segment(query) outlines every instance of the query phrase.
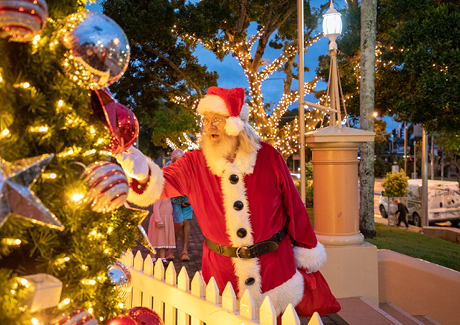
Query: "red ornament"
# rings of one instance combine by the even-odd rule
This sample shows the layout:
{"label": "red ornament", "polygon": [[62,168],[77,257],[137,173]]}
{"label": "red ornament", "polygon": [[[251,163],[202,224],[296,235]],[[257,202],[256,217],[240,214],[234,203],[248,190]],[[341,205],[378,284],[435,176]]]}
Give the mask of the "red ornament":
{"label": "red ornament", "polygon": [[8,38],[9,41],[27,42],[33,39],[35,35],[39,34],[46,22],[48,15],[47,5],[45,0],[36,0],[32,1],[24,0],[6,0],[4,1],[0,1],[0,37],[4,38]]}
{"label": "red ornament", "polygon": [[129,187],[129,182],[122,168],[117,164],[109,162],[95,162],[86,168],[84,174],[86,183],[88,187],[88,191],[85,196],[84,201],[90,204],[93,211],[101,213],[105,213],[116,209],[125,203],[128,195]]}
{"label": "red ornament", "polygon": [[107,325],[137,325],[135,321],[129,316],[125,315],[118,315],[113,318],[109,320],[106,324]]}
{"label": "red ornament", "polygon": [[164,325],[164,324],[160,316],[154,311],[148,308],[144,307],[134,307],[129,310],[129,314],[131,318],[135,320],[137,325]]}
{"label": "red ornament", "polygon": [[92,106],[94,111],[102,121],[108,130],[111,136],[111,143],[107,149],[114,155],[118,154],[126,150],[135,142],[139,132],[139,125],[137,119],[132,111],[122,104],[116,103],[114,99],[107,88],[92,91]]}

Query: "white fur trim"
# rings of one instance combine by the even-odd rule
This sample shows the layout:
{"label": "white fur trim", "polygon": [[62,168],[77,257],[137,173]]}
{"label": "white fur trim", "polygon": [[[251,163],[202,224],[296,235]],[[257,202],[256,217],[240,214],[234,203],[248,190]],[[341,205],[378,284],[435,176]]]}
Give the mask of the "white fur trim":
{"label": "white fur trim", "polygon": [[293,249],[296,266],[299,268],[307,268],[309,273],[315,272],[319,270],[326,261],[326,254],[324,246],[320,243],[318,241],[316,247],[311,249],[294,246]]}
{"label": "white fur trim", "polygon": [[249,107],[246,103],[244,104],[243,104],[240,114],[241,115],[239,115],[242,120],[247,121],[249,120]]}
{"label": "white fur trim", "polygon": [[[240,174],[238,174],[241,180],[242,175],[248,174],[252,174],[253,172],[257,157],[257,150],[248,154],[246,153],[239,153],[237,150],[235,161],[234,163],[238,168]],[[224,171],[228,169],[227,165],[227,161],[225,158],[215,159],[210,158],[205,155],[206,164],[214,175],[221,177],[223,175]]]}
{"label": "white fur trim", "polygon": [[213,174],[220,177],[223,174],[225,166],[227,161],[225,158],[215,159],[210,158],[205,155],[206,164],[212,173]]}
{"label": "white fur trim", "polygon": [[228,119],[227,117],[225,128],[226,133],[231,136],[237,136],[241,131],[244,127],[244,124],[242,120],[238,117],[229,117]]}
{"label": "white fur trim", "polygon": [[[244,174],[239,170],[237,165],[233,163],[227,162],[225,166],[225,170],[221,178],[221,185],[223,196],[223,200],[226,222],[227,234],[230,240],[231,246],[253,245],[252,227],[249,218],[249,205],[247,200],[244,182]],[[233,258],[232,260],[237,278],[238,288],[240,297],[247,288],[250,292],[255,301],[261,297],[261,283],[259,259],[257,258],[242,260],[244,259]],[[243,238],[237,237],[237,229],[242,228],[247,229],[247,236]],[[239,182],[235,184],[230,184],[229,177],[232,173],[239,176]],[[236,211],[233,207],[235,201],[241,201],[244,205],[242,210]],[[251,277],[255,279],[254,284],[246,287],[245,280]]]}
{"label": "white fur trim", "polygon": [[[127,201],[143,207],[149,206],[160,198],[165,182],[162,171],[150,158],[146,157],[147,161],[150,171],[150,179],[148,185],[142,194],[136,194],[131,188],[128,194]],[[131,179],[128,180],[131,181]]]}
{"label": "white fur trim", "polygon": [[[230,240],[231,246],[252,245],[254,241],[252,234],[252,227],[250,221],[250,214],[244,181],[244,176],[253,172],[257,156],[257,150],[250,154],[237,154],[236,158],[234,163],[227,162],[220,168],[224,170],[221,175],[221,184],[226,222],[227,234]],[[240,299],[247,288],[251,294],[258,309],[266,295],[270,296],[277,312],[279,314],[283,311],[289,303],[293,303],[297,304],[302,299],[303,289],[303,279],[300,273],[284,283],[284,284],[262,295],[261,286],[261,280],[259,258],[248,259],[244,259],[233,258],[232,261],[237,279],[238,293]],[[247,236],[243,238],[237,237],[237,230],[244,227],[247,231]],[[241,201],[244,206],[242,210],[236,211],[233,207],[234,201]],[[232,174],[236,174],[239,178],[239,182],[235,184],[230,184],[229,177]],[[245,282],[247,278],[254,278],[255,282],[251,285],[246,285]]]}
{"label": "white fur trim", "polygon": [[[268,291],[262,295],[262,300],[260,303],[262,303],[265,296],[269,296],[275,308],[277,315],[283,313],[290,302],[295,307],[302,300],[304,291],[304,281],[303,277],[297,269],[293,277],[279,286],[273,289]],[[257,310],[260,306],[260,304],[256,306]]]}
{"label": "white fur trim", "polygon": [[220,97],[216,95],[207,95],[199,101],[197,108],[198,114],[202,115],[207,112],[212,112],[226,116],[229,116],[229,113],[225,103],[223,99]]}

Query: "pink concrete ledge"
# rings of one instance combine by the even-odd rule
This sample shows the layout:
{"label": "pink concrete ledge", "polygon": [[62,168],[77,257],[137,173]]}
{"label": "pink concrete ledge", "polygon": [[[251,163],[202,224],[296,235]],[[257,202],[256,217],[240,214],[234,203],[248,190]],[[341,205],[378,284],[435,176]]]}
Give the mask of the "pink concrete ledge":
{"label": "pink concrete ledge", "polygon": [[436,321],[444,325],[458,325],[460,321],[460,272],[455,271],[423,260],[414,258],[388,250],[378,250],[379,303],[390,302],[412,315],[426,315]]}

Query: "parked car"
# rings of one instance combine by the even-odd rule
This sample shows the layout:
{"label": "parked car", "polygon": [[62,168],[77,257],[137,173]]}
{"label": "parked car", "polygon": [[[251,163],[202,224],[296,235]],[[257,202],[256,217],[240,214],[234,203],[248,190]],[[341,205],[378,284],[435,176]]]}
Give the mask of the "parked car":
{"label": "parked car", "polygon": [[[452,226],[458,227],[460,222],[460,189],[457,182],[428,180],[428,217],[429,223],[435,223],[447,221],[451,221]],[[409,180],[408,189],[408,194],[400,200],[407,206],[409,211],[408,218],[408,222],[420,227],[421,225],[421,190],[422,186],[420,178],[415,180]],[[387,218],[389,213],[394,214],[398,207],[393,203],[394,201],[385,196],[381,195],[379,201],[379,209],[382,217]]]}

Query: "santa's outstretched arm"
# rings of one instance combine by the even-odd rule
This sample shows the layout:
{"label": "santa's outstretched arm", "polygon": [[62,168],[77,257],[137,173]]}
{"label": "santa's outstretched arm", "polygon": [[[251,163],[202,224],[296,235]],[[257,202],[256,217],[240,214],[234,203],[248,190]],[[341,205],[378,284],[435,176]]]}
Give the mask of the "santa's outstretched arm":
{"label": "santa's outstretched arm", "polygon": [[168,187],[168,193],[166,193],[165,178],[163,177],[163,173],[159,166],[137,149],[131,146],[127,151],[116,156],[117,160],[125,172],[129,180],[130,188],[127,200],[139,206],[148,206],[159,199],[169,197],[179,196],[183,195],[169,186]]}

